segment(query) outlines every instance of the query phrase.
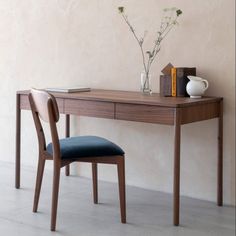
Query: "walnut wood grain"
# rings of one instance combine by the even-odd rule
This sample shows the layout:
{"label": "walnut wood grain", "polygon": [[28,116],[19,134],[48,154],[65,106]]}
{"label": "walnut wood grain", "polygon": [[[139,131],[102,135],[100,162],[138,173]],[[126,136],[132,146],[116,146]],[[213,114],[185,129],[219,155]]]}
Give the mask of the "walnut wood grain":
{"label": "walnut wood grain", "polygon": [[[113,119],[121,119],[126,120],[173,125],[174,121],[173,116],[173,108],[178,107],[183,107],[181,124],[185,124],[208,119],[211,119],[219,116],[219,104],[222,98],[214,98],[216,97],[208,98],[194,99],[179,97],[174,98],[172,97],[160,97],[157,93],[150,96],[135,92],[118,91],[108,90],[92,90],[91,92],[73,93],[51,93],[56,97],[59,107],[60,113],[72,114],[76,115],[97,117]],[[19,91],[20,97],[20,109],[30,109],[28,98],[28,91]]]}
{"label": "walnut wood grain", "polygon": [[219,105],[219,109],[218,128],[218,153],[217,170],[217,204],[218,206],[222,206],[223,204],[223,101],[221,101]]}
{"label": "walnut wood grain", "polygon": [[[167,107],[181,107],[190,106],[194,105],[207,103],[220,101],[223,98],[215,97],[205,97],[197,99],[193,99],[188,97],[161,97],[160,94],[154,93],[151,95],[145,95],[140,92],[127,91],[111,90],[93,89],[89,92],[67,93],[50,93],[57,98],[74,99],[82,100],[97,101],[111,102],[118,103],[122,103],[150,105],[160,106]],[[28,94],[30,90],[25,90],[23,91],[18,91],[17,94]]]}
{"label": "walnut wood grain", "polygon": [[21,117],[20,100],[20,94],[16,94],[16,133],[15,146],[16,144],[15,153],[15,186],[18,190],[20,187],[20,179],[21,165],[20,167],[21,159],[21,123]]}
{"label": "walnut wood grain", "polygon": [[90,101],[71,99],[66,99],[64,105],[64,109],[66,114],[70,114],[84,116],[88,116],[105,118],[114,119],[114,103],[108,102]]}
{"label": "walnut wood grain", "polygon": [[[37,132],[39,157],[38,166],[34,197],[33,212],[37,212],[40,193],[43,176],[45,161],[49,159],[53,161],[53,183],[52,192],[51,215],[51,231],[56,231],[56,226],[58,199],[60,176],[60,169],[72,162],[89,162],[96,166],[98,163],[115,164],[117,165],[120,203],[120,208],[121,222],[126,224],[126,219],[125,176],[125,159],[124,155],[100,156],[97,154],[86,157],[78,157],[76,158],[68,156],[65,161],[61,158],[61,151],[57,128],[56,124],[59,120],[59,110],[57,104],[53,95],[41,90],[32,89],[29,95],[29,101],[36,130]],[[52,143],[53,152],[51,155],[46,149],[46,143],[43,126],[41,122],[42,120],[49,124]],[[92,101],[93,108],[99,107],[103,108],[112,104],[102,102],[93,107],[96,102]],[[67,113],[66,118],[66,136],[69,136],[69,118]],[[87,107],[92,108],[90,102],[83,101],[83,106]],[[94,189],[97,189],[97,183],[95,183]],[[95,198],[97,203],[97,192]],[[17,104],[19,95],[17,95]],[[112,111],[114,116],[114,108]],[[95,175],[97,171],[93,171]],[[96,110],[97,113],[100,110]],[[81,108],[77,106],[76,108]]]}
{"label": "walnut wood grain", "polygon": [[173,125],[174,115],[174,109],[172,108],[166,107],[162,107],[146,105],[128,104],[124,104],[118,103],[116,104],[115,113],[115,119],[133,121],[142,122],[153,123],[164,124]]}
{"label": "walnut wood grain", "polygon": [[[66,138],[70,137],[70,116],[71,115],[67,114],[65,116],[65,136]],[[69,176],[70,174],[70,167],[71,166],[67,165],[65,167],[65,172],[66,176]]]}
{"label": "walnut wood grain", "polygon": [[218,117],[219,115],[219,107],[220,102],[216,102],[218,103],[214,103],[198,104],[193,106],[185,107],[182,108],[181,124],[185,124],[199,121],[206,120]]}
{"label": "walnut wood grain", "polygon": [[181,132],[181,120],[182,108],[176,108],[175,110],[174,123],[174,163],[173,188],[173,223],[176,227],[177,226],[179,225],[179,221],[180,201],[180,160]]}
{"label": "walnut wood grain", "polygon": [[[30,110],[31,109],[30,106],[28,95],[29,94],[19,94],[20,96],[20,109],[26,110]],[[60,98],[56,98],[57,104],[58,104],[58,108],[60,112],[60,113],[64,113],[64,99]]]}
{"label": "walnut wood grain", "polygon": [[30,110],[30,105],[28,97],[28,95],[24,94],[20,94],[20,109],[29,110]]}
{"label": "walnut wood grain", "polygon": [[[137,92],[93,89],[89,92],[73,93],[52,93],[58,101],[60,113],[70,114],[82,116],[89,116],[132,121],[173,125],[174,127],[174,169],[173,200],[174,213],[173,215],[174,225],[179,225],[180,197],[180,155],[181,133],[181,125],[194,122],[215,118],[219,117],[218,128],[218,153],[217,184],[217,202],[220,207],[223,203],[223,102],[223,98],[219,97],[205,97],[198,99],[193,99],[186,97],[162,97],[158,94],[147,95]],[[28,98],[29,90],[17,91],[16,116],[16,180],[15,178],[16,188],[20,188],[20,151],[21,113],[21,109],[30,109]],[[121,194],[122,218],[122,222],[125,222],[125,203],[123,195],[125,189],[121,189]],[[96,163],[95,160],[91,160],[92,163]],[[64,166],[70,163],[63,163]],[[120,174],[122,183],[122,174]]]}

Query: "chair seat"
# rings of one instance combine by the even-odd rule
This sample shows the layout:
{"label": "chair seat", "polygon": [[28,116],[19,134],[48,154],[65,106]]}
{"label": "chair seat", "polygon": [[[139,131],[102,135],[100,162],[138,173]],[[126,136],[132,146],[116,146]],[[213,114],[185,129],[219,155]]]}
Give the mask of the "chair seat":
{"label": "chair seat", "polygon": [[[99,137],[95,136],[79,136],[77,137],[73,137],[62,139],[59,140],[60,144],[61,158],[64,159],[74,159],[84,157],[108,156],[120,155],[124,155],[124,151],[117,145],[104,138]],[[47,147],[47,152],[48,152],[52,155],[53,155],[53,151],[52,144],[51,142]]]}

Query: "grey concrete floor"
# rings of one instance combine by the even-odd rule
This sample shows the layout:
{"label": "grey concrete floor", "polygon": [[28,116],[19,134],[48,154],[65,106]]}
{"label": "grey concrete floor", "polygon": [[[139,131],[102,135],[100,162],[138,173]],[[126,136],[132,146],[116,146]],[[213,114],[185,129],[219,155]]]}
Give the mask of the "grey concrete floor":
{"label": "grey concrete floor", "polygon": [[181,225],[178,227],[172,226],[172,195],[164,193],[127,186],[127,224],[121,224],[120,219],[117,184],[103,182],[99,182],[99,204],[95,206],[92,202],[92,196],[91,191],[92,187],[91,180],[75,176],[66,177],[62,173],[60,189],[57,228],[57,232],[53,232],[49,231],[50,225],[51,181],[52,174],[50,170],[46,170],[44,178],[38,213],[32,213],[33,194],[35,178],[35,170],[29,167],[22,167],[22,188],[18,190],[14,188],[14,165],[8,163],[0,162],[0,235],[13,236],[45,236],[49,235],[88,236],[122,236],[126,235],[131,236],[205,236],[231,236],[235,235],[235,209],[232,207],[217,207],[215,203],[184,197],[181,198]]}

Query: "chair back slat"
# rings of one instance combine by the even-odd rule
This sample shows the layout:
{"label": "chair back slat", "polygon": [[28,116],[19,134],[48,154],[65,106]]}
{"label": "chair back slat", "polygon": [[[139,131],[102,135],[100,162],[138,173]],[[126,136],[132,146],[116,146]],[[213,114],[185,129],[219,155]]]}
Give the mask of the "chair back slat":
{"label": "chair back slat", "polygon": [[35,89],[31,89],[31,91],[29,95],[29,99],[33,117],[37,133],[39,146],[39,152],[44,152],[46,149],[46,142],[43,128],[41,122],[42,119],[45,122],[49,123],[53,148],[53,158],[58,159],[60,156],[60,148],[57,130],[56,123],[58,122],[59,118],[59,113],[57,104],[56,100],[53,95],[50,94],[44,91]]}
{"label": "chair back slat", "polygon": [[46,122],[49,122],[48,102],[50,100],[52,100],[53,108],[52,106],[53,117],[55,122],[57,122],[59,119],[59,113],[57,104],[55,98],[50,94],[44,91],[35,89],[31,89],[31,92],[35,108],[35,110],[38,114],[40,118]]}

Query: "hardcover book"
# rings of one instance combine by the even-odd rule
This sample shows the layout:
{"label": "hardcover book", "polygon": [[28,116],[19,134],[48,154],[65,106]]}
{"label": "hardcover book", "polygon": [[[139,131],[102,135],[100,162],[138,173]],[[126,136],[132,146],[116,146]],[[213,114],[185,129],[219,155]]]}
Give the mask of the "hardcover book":
{"label": "hardcover book", "polygon": [[188,96],[187,92],[186,91],[186,86],[189,81],[190,80],[186,77],[189,75],[197,76],[196,75],[196,68],[191,68],[181,67],[173,68],[174,67],[170,68],[170,73],[165,74],[160,76],[160,92],[161,96],[174,96],[181,97]]}

